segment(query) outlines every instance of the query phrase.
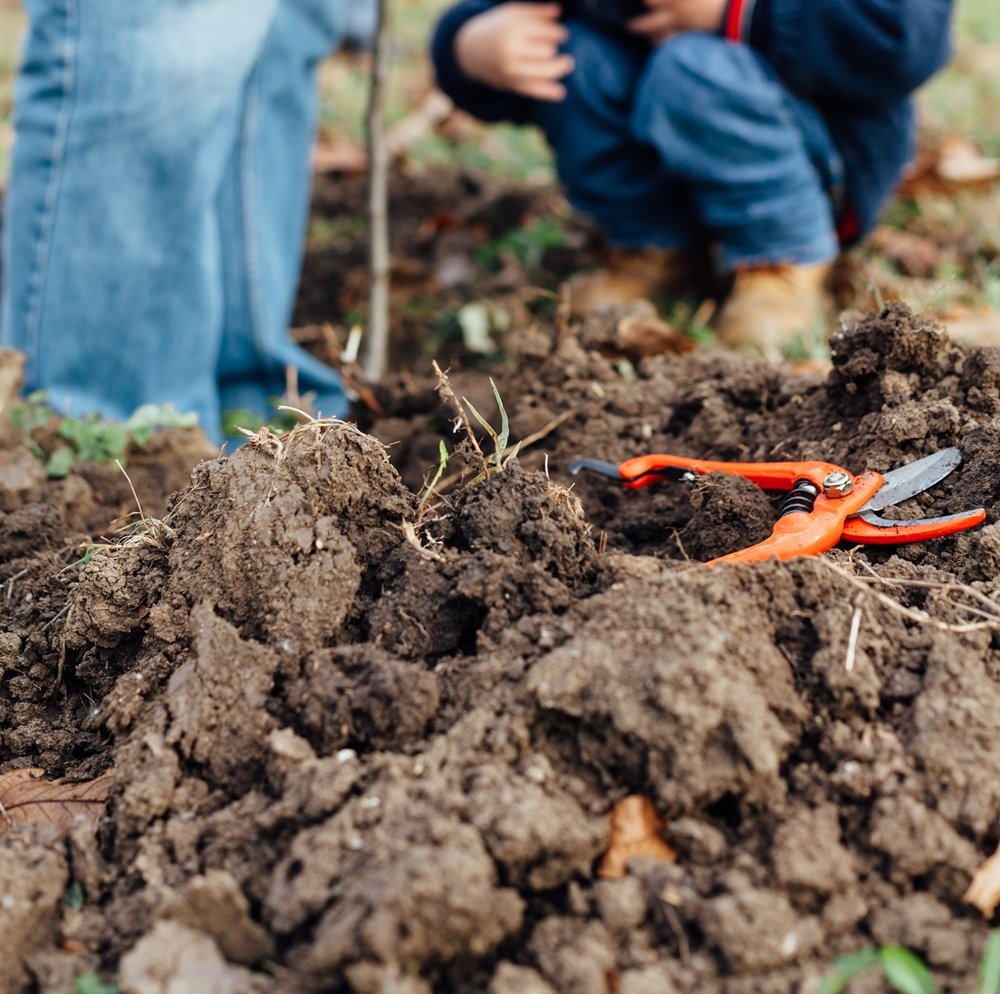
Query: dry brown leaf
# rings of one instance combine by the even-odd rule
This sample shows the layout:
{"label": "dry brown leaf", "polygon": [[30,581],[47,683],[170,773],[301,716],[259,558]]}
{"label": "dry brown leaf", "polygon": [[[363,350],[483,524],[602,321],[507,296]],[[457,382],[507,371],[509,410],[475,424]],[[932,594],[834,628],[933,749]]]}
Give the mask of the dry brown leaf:
{"label": "dry brown leaf", "polygon": [[899,191],[903,196],[916,197],[922,193],[948,193],[958,189],[988,186],[1000,179],[1000,159],[984,157],[977,147],[965,137],[958,135],[951,135],[945,137],[937,147],[932,149],[924,148],[919,151],[916,161],[903,181]]}
{"label": "dry brown leaf", "polygon": [[386,145],[389,155],[395,158],[406,155],[417,143],[434,133],[436,129],[443,125],[453,113],[454,106],[451,100],[441,92],[435,89],[427,94],[415,110],[388,129],[386,135]]}
{"label": "dry brown leaf", "polygon": [[694,350],[696,346],[692,340],[683,336],[671,325],[657,316],[640,313],[625,315],[618,323],[616,334],[616,345],[626,354],[637,357],[647,357],[666,354],[680,355]]}
{"label": "dry brown leaf", "polygon": [[66,830],[79,818],[87,818],[96,823],[104,812],[106,799],[113,781],[114,771],[110,770],[92,781],[72,783],[42,780],[44,770],[36,768],[24,768],[0,774],[0,832],[18,824],[45,823]]}
{"label": "dry brown leaf", "polygon": [[988,919],[992,918],[1000,902],[1000,845],[997,851],[976,870],[971,883],[963,897],[963,901],[974,906]]}
{"label": "dry brown leaf", "polygon": [[869,240],[871,246],[885,255],[906,275],[926,278],[934,275],[940,266],[942,254],[941,247],[930,239],[902,230],[886,226],[879,226],[872,234]]}
{"label": "dry brown leaf", "polygon": [[626,874],[629,861],[635,857],[676,862],[677,854],[662,838],[660,834],[664,826],[651,801],[643,795],[630,795],[617,802],[610,815],[611,842],[598,870],[598,875],[603,879],[622,879]]}

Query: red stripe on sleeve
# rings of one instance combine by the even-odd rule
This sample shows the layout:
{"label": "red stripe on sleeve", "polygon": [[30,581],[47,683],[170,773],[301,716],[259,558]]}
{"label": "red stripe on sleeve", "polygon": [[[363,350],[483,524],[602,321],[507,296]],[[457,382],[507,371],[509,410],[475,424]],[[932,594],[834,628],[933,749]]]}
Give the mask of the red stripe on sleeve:
{"label": "red stripe on sleeve", "polygon": [[741,41],[741,33],[743,10],[747,0],[731,0],[727,14],[725,28],[725,37],[731,41]]}

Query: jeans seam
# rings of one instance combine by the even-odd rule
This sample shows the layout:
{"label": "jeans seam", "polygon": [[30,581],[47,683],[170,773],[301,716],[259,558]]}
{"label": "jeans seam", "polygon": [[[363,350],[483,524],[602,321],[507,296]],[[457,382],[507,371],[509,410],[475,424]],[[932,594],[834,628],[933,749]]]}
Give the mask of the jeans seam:
{"label": "jeans seam", "polygon": [[63,55],[64,63],[62,82],[63,102],[57,117],[51,146],[49,171],[31,254],[33,268],[28,280],[25,320],[25,346],[29,366],[36,367],[27,374],[28,381],[42,382],[38,369],[41,358],[39,343],[45,274],[48,270],[47,257],[52,248],[52,235],[61,182],[61,167],[64,159],[76,90],[76,55],[79,45],[79,15],[78,0],[66,0],[66,32]]}
{"label": "jeans seam", "polygon": [[259,232],[255,217],[254,202],[257,193],[253,167],[253,153],[259,120],[258,105],[259,99],[254,83],[260,71],[260,61],[248,77],[244,122],[240,142],[240,174],[241,208],[243,215],[244,241],[244,255],[251,336],[259,355],[265,355],[262,324],[263,304],[261,297],[262,278],[260,273],[258,244]]}

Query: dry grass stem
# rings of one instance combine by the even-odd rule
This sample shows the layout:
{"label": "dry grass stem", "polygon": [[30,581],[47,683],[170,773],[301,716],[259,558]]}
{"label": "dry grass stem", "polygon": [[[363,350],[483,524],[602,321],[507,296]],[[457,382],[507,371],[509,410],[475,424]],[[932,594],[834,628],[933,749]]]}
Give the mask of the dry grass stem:
{"label": "dry grass stem", "polygon": [[[852,586],[861,591],[892,611],[920,624],[942,631],[957,634],[1000,628],[1000,606],[997,613],[987,615],[988,620],[955,624],[940,621],[922,610],[908,607],[872,587],[874,582],[899,586],[912,586],[940,590],[971,590],[963,584],[953,583],[935,583],[931,581],[904,581],[881,577],[869,568],[871,578],[858,577],[832,562],[823,558],[816,560],[825,568],[838,575]],[[953,602],[954,607],[980,615],[985,613],[969,606]]]}
{"label": "dry grass stem", "polygon": [[401,526],[402,531],[406,542],[418,552],[423,558],[440,563],[445,562],[445,557],[433,549],[427,547],[422,544],[417,534],[415,525],[409,521],[404,521]]}
{"label": "dry grass stem", "polygon": [[[486,473],[489,469],[489,464],[476,436],[464,406],[454,391],[446,374],[435,360],[432,365],[438,381],[437,386],[437,391],[442,403],[451,407],[456,413],[454,428],[456,434],[460,429],[465,433],[465,437],[472,451],[480,466],[480,471]],[[443,489],[443,483],[439,489]]]}
{"label": "dry grass stem", "polygon": [[[539,430],[512,446],[506,446],[500,458],[505,459],[508,455],[512,455],[515,450],[519,453],[544,439],[572,417],[576,412],[573,408],[563,412]],[[460,471],[443,478],[434,490],[439,494],[455,485],[466,475],[466,471]],[[546,455],[545,473],[548,477],[548,456]]]}
{"label": "dry grass stem", "polygon": [[856,600],[849,635],[845,659],[845,671],[852,672],[854,667],[861,621],[862,619],[862,598],[859,596]]}
{"label": "dry grass stem", "polygon": [[568,283],[563,283],[559,290],[559,301],[555,318],[555,335],[553,343],[553,352],[558,353],[569,336],[572,312],[571,291]]}

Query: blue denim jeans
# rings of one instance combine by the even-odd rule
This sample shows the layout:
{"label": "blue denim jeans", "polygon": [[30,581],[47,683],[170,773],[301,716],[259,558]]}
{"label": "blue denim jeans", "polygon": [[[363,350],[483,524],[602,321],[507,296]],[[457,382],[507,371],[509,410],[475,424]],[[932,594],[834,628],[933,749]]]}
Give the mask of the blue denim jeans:
{"label": "blue denim jeans", "polygon": [[571,21],[567,48],[577,65],[567,80],[567,96],[560,104],[536,104],[535,119],[554,150],[558,173],[573,206],[594,218],[617,248],[688,247],[709,243],[720,247],[724,269],[764,263],[811,263],[832,259],[838,251],[833,205],[842,197],[843,165],[818,109],[793,95],[778,79],[768,63],[749,47],[706,34],[685,32],[652,49],[636,40]]}
{"label": "blue denim jeans", "polygon": [[142,403],[173,403],[180,411],[195,411],[209,434],[218,439],[221,410],[244,407],[264,415],[285,386],[287,366],[297,369],[299,391],[315,393],[315,408],[326,415],[344,415],[347,404],[338,374],[294,345],[287,336],[304,239],[310,178],[309,156],[317,109],[315,68],[348,28],[348,0],[25,0],[31,23],[15,92],[15,144],[5,212],[0,342],[27,353],[27,390],[45,389],[54,408],[74,416],[96,411],[120,420]]}

